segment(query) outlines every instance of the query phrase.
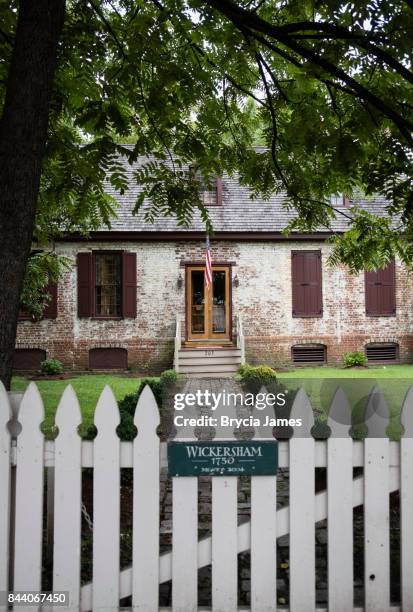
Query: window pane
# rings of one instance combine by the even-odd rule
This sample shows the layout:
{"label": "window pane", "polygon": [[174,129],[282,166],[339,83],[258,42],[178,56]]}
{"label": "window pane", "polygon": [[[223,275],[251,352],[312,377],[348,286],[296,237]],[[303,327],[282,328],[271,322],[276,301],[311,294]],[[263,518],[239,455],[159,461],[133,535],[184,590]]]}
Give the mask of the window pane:
{"label": "window pane", "polygon": [[331,194],[330,197],[330,202],[331,206],[335,207],[339,207],[346,206],[346,202],[345,200],[346,196],[343,192],[338,194]]}
{"label": "window pane", "polygon": [[105,316],[121,316],[121,258],[119,254],[112,255],[110,254],[98,254],[96,257],[96,315]]}
{"label": "window pane", "polygon": [[199,183],[199,187],[200,193],[203,203],[205,206],[217,204],[216,183],[216,177],[212,176],[209,179],[207,183],[205,183],[200,172],[196,172],[196,178]]}
{"label": "window pane", "polygon": [[216,191],[206,190],[206,189],[202,191],[203,202],[205,206],[212,205],[216,205],[217,201],[216,200]]}
{"label": "window pane", "polygon": [[205,311],[204,288],[204,270],[200,271],[191,271],[192,279],[191,311],[191,332],[194,334],[198,333],[202,335],[205,331]]}

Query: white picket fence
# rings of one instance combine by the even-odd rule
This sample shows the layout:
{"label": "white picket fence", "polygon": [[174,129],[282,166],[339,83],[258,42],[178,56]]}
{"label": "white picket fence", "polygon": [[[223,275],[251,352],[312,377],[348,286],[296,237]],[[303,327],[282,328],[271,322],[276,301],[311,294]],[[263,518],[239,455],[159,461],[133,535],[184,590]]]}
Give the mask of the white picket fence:
{"label": "white picket fence", "polygon": [[[305,424],[291,440],[279,443],[279,466],[289,469],[290,506],[276,510],[276,476],[251,476],[251,521],[237,525],[237,477],[212,477],[212,536],[198,541],[198,481],[195,477],[173,478],[173,551],[160,555],[159,544],[160,466],[165,464],[165,448],[155,433],[159,423],[158,407],[148,386],[142,393],[134,416],[138,434],[133,442],[120,442],[115,430],[119,422],[118,406],[111,390],[107,386],[101,394],[94,416],[98,434],[94,442],[80,440],[76,429],[82,420],[78,400],[71,386],[66,387],[55,417],[60,432],[54,442],[46,441],[38,426],[44,419],[44,407],[35,383],[30,384],[20,405],[19,419],[22,429],[14,446],[7,425],[12,415],[6,390],[0,386],[0,591],[9,589],[9,557],[13,559],[11,571],[14,590],[40,590],[42,570],[42,522],[45,467],[55,467],[54,512],[53,590],[70,592],[69,610],[118,611],[120,599],[132,595],[133,610],[147,612],[159,610],[159,584],[172,580],[172,611],[179,612],[198,611],[197,594],[198,568],[212,564],[212,611],[231,612],[238,610],[237,555],[245,550],[251,553],[251,611],[264,612],[289,609],[295,612],[317,611],[315,600],[315,522],[328,518],[328,609],[334,612],[413,610],[413,388],[406,396],[401,417],[405,432],[400,444],[384,437],[389,418],[380,417],[386,410],[383,396],[376,388],[369,400],[367,425],[373,437],[354,442],[334,416],[349,408],[343,391],[336,391],[328,421],[333,433],[328,440],[316,441],[308,434],[313,424],[313,411],[304,390],[296,394],[291,417],[302,418]],[[81,474],[84,467],[93,468],[93,583],[80,586],[81,544]],[[133,468],[133,566],[120,571],[120,468]],[[390,606],[389,492],[400,490],[401,534],[401,606]],[[353,507],[364,504],[365,606],[355,609],[353,602]],[[277,606],[276,538],[290,533],[290,607]],[[316,467],[327,467],[327,490],[315,494],[315,471]],[[11,473],[15,468],[15,499],[11,500]],[[364,467],[363,476],[353,479],[353,467]],[[9,547],[10,520],[14,525],[14,540]]]}

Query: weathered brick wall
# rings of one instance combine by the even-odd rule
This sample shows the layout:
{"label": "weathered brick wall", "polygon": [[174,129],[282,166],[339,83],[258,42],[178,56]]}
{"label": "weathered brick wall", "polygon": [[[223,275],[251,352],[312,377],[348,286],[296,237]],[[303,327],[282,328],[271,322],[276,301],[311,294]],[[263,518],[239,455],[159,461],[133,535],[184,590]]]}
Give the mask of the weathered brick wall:
{"label": "weathered brick wall", "polygon": [[[242,312],[248,359],[252,362],[274,365],[290,361],[291,345],[309,342],[318,342],[327,345],[328,363],[337,363],[345,352],[363,348],[367,342],[394,341],[399,343],[401,360],[408,360],[413,352],[412,276],[400,265],[396,264],[396,317],[369,317],[365,315],[364,275],[349,276],[343,268],[330,268],[327,264],[329,246],[322,242],[228,242],[212,243],[213,260],[221,262],[234,262],[233,275],[238,275],[239,287],[233,287],[233,315]],[[204,242],[124,242],[62,243],[57,246],[57,251],[73,260],[73,269],[65,273],[59,285],[57,319],[37,322],[20,321],[16,345],[20,348],[45,348],[50,357],[57,357],[69,368],[82,369],[88,367],[88,350],[97,347],[122,347],[127,349],[129,366],[140,371],[155,372],[172,366],[173,344],[176,313],[185,314],[185,287],[178,288],[178,274],[185,275],[179,264],[183,261],[203,261]],[[84,319],[77,318],[76,253],[91,248],[98,250],[123,249],[137,252],[137,318],[117,321]],[[292,318],[291,295],[291,251],[297,249],[321,249],[322,255],[323,318]]]}
{"label": "weathered brick wall", "polygon": [[[396,267],[396,316],[371,317],[365,314],[364,272],[355,276],[349,275],[344,267],[331,268],[327,261],[331,247],[325,243],[315,242],[284,242],[280,243],[242,243],[237,268],[241,286],[234,291],[234,303],[244,316],[244,333],[248,336],[247,349],[250,362],[284,363],[290,361],[292,344],[321,343],[327,346],[328,363],[341,362],[343,353],[353,350],[362,350],[368,342],[398,342],[400,346],[400,358],[405,361],[409,360],[413,347],[413,314],[412,310],[413,294],[413,275],[397,262]],[[323,316],[319,318],[292,317],[291,251],[300,249],[322,250],[322,274]]]}

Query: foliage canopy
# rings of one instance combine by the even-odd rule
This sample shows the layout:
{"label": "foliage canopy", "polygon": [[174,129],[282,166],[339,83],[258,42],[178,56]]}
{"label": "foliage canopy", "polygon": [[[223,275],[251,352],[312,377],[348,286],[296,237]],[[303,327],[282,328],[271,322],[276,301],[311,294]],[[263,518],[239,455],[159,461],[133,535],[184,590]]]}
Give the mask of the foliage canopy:
{"label": "foliage canopy", "polygon": [[[144,189],[136,204],[137,211],[146,197],[153,203],[148,217],[173,214],[185,225],[197,207],[208,225],[208,214],[199,196],[199,185],[185,168],[192,162],[206,179],[212,174],[239,173],[241,183],[250,186],[254,195],[266,197],[275,191],[287,192],[286,206],[294,207],[299,215],[289,229],[313,230],[329,224],[334,213],[349,216],[350,230],[336,239],[332,262],[345,262],[353,270],[383,266],[396,253],[410,266],[413,260],[413,160],[412,156],[413,96],[412,49],[413,3],[399,0],[375,0],[369,2],[330,0],[294,0],[284,3],[274,0],[115,0],[69,0],[67,4],[49,120],[49,133],[43,166],[34,240],[48,244],[64,232],[87,232],[109,223],[116,210],[116,202],[104,192],[107,180],[121,193],[128,189],[128,172],[118,156],[122,155],[132,164],[142,154],[151,158],[133,177]],[[0,103],[3,103],[17,20],[18,2],[0,3]],[[352,194],[359,192],[386,196],[388,217],[381,218],[361,210],[335,212],[330,203],[330,194]],[[258,138],[267,148],[253,149]]]}

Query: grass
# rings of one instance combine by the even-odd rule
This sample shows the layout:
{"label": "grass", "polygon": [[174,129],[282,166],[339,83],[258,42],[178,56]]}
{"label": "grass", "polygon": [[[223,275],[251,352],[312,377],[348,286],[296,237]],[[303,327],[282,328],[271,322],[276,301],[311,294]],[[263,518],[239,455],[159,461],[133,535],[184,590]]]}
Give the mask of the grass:
{"label": "grass", "polygon": [[[36,382],[44,403],[46,417],[41,429],[49,436],[52,430],[54,423],[54,416],[61,396],[66,386],[70,383],[76,391],[79,401],[83,419],[80,431],[82,434],[93,422],[93,416],[98,398],[105,385],[109,385],[112,389],[117,400],[122,399],[126,394],[135,392],[139,387],[141,378],[135,378],[107,375],[81,375],[73,378],[61,380],[37,380]],[[11,389],[16,392],[24,392],[30,381],[22,377],[13,377]]]}
{"label": "grass", "polygon": [[[395,365],[357,369],[331,368],[301,368],[286,372],[280,372],[279,377],[288,388],[303,386],[310,398],[313,407],[322,414],[327,413],[336,388],[339,384],[346,393],[353,411],[353,419],[361,420],[369,393],[376,383],[382,390],[390,410],[390,420],[389,435],[396,440],[400,433],[399,417],[404,398],[408,389],[413,383],[413,365]],[[79,432],[85,432],[93,422],[93,415],[98,398],[106,383],[111,387],[117,400],[122,399],[126,394],[135,392],[139,387],[141,379],[111,375],[83,375],[63,380],[40,380],[36,382],[44,402],[46,416],[41,429],[50,437],[54,423],[54,416],[63,390],[70,383],[76,391],[81,408],[83,421]],[[23,392],[30,381],[22,377],[14,377],[12,381],[12,391]]]}
{"label": "grass", "polygon": [[409,379],[413,380],[413,364],[409,365],[372,366],[365,368],[356,369],[350,368],[331,368],[327,367],[301,368],[285,372],[279,372],[279,378],[294,378],[298,379],[317,378],[344,378],[348,379],[361,378],[386,378]]}
{"label": "grass", "polygon": [[395,365],[393,366],[380,366],[356,369],[340,368],[303,368],[292,371],[280,373],[279,377],[287,387],[292,388],[302,387],[306,390],[312,405],[320,414],[319,420],[323,420],[328,413],[335,391],[339,385],[346,393],[352,412],[353,425],[361,434],[364,428],[359,424],[364,422],[364,413],[369,396],[374,386],[378,386],[383,393],[389,410],[389,420],[388,434],[391,439],[399,440],[402,430],[400,424],[400,414],[407,391],[413,384],[413,365]]}

